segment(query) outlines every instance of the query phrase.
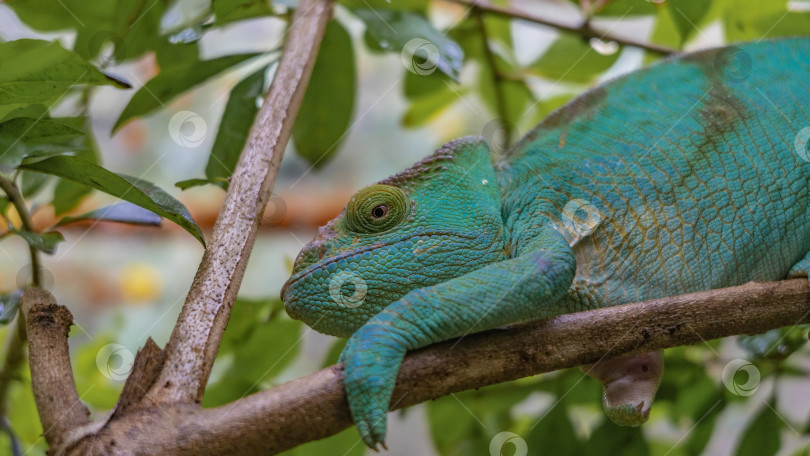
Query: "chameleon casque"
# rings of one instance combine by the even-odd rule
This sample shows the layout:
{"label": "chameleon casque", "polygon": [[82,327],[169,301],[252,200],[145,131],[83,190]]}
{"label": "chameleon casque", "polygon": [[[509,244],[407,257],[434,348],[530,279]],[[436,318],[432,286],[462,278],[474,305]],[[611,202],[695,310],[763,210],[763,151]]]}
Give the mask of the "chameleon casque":
{"label": "chameleon casque", "polygon": [[[789,38],[708,50],[671,58],[593,89],[551,114],[509,151],[493,158],[485,141],[470,137],[452,141],[408,169],[357,192],[340,215],[320,229],[314,240],[301,251],[281,295],[289,314],[323,333],[350,338],[341,356],[345,371],[345,387],[352,416],[366,443],[373,448],[384,441],[389,404],[398,369],[406,351],[462,335],[512,323],[584,310],[760,281],[808,276],[810,257],[810,39]],[[636,425],[645,421],[663,369],[660,352],[603,362],[590,374],[604,383],[607,415],[620,424]]]}

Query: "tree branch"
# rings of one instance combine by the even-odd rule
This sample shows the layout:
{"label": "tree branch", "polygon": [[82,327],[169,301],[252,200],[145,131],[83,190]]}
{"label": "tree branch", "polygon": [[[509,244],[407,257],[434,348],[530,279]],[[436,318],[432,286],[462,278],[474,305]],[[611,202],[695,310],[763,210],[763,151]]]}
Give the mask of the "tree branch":
{"label": "tree branch", "polygon": [[569,24],[536,16],[509,8],[495,5],[479,0],[443,0],[451,3],[455,3],[496,15],[530,22],[581,35],[586,38],[597,38],[602,40],[611,41],[624,45],[643,49],[649,52],[665,56],[677,53],[678,50],[673,49],[651,43],[645,43],[626,38],[618,37],[608,33],[594,29],[588,20],[583,24]]}
{"label": "tree branch", "polygon": [[[452,393],[570,367],[593,363],[620,355],[647,352],[739,334],[751,334],[810,321],[810,289],[806,278],[772,283],[750,283],[735,287],[569,314],[488,331],[449,341],[410,353],[402,364],[392,400],[397,409]],[[329,436],[352,424],[345,398],[340,366],[334,366],[217,408],[202,409],[192,404],[175,404],[162,407],[160,411],[138,410],[119,420],[113,420],[83,449],[91,454],[174,454],[193,455],[216,454],[274,454],[309,441]]]}
{"label": "tree branch", "polygon": [[59,306],[51,294],[39,288],[28,288],[21,297],[21,308],[25,318],[29,342],[29,361],[35,400],[46,440],[53,448],[63,443],[68,432],[75,428],[88,423],[89,411],[80,400],[72,373],[67,341],[69,329],[73,321],[71,313],[63,306]]}
{"label": "tree branch", "polygon": [[166,361],[157,379],[147,395],[150,402],[200,402],[252,249],[258,227],[277,174],[280,162],[298,112],[327,22],[331,19],[333,0],[301,0],[288,29],[289,34],[272,84],[257,116],[232,178],[222,209],[213,230],[212,238],[202,260],[166,349]]}

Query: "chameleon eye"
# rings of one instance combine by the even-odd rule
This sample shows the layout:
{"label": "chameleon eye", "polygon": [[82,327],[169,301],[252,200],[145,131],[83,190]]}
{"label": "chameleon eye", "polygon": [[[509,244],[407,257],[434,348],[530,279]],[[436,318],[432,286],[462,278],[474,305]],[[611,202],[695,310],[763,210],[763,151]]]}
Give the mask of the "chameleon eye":
{"label": "chameleon eye", "polygon": [[346,207],[346,219],[347,227],[353,232],[372,234],[389,230],[404,220],[409,207],[408,199],[402,190],[394,186],[378,184],[363,189],[353,196]]}
{"label": "chameleon eye", "polygon": [[386,216],[388,212],[388,207],[385,205],[378,205],[372,209],[371,214],[372,218],[379,219],[380,219]]}

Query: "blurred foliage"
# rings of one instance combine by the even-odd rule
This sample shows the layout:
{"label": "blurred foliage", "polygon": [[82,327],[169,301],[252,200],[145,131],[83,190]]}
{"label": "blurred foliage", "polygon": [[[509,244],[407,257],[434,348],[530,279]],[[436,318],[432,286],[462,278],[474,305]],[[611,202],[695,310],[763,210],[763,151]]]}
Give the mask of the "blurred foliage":
{"label": "blurred foliage", "polygon": [[[46,189],[54,189],[46,199],[58,215],[71,211],[94,189],[128,200],[127,204],[61,220],[56,226],[80,219],[106,219],[135,224],[155,224],[158,215],[177,223],[202,242],[202,234],[184,207],[162,190],[145,181],[114,173],[101,166],[86,109],[98,86],[109,85],[125,91],[130,85],[106,70],[153,55],[160,71],[133,93],[113,129],[162,109],[166,104],[204,82],[250,64],[257,67],[232,88],[203,178],[176,177],[181,188],[212,183],[226,188],[269,80],[278,49],[201,60],[198,40],[211,31],[240,26],[244,21],[271,16],[288,22],[295,0],[211,0],[187,15],[176,14],[185,2],[124,0],[113,2],[10,0],[5,3],[24,24],[37,31],[75,34],[72,50],[55,41],[21,39],[0,44],[0,176],[15,184],[26,198],[42,197]],[[788,420],[775,394],[747,394],[758,387],[775,392],[781,379],[806,375],[806,359],[807,326],[736,338],[748,364],[721,358],[719,341],[665,351],[666,371],[648,427],[620,428],[605,419],[600,410],[601,388],[575,368],[444,397],[426,404],[427,421],[437,453],[443,455],[513,454],[525,446],[531,454],[699,455],[716,439],[729,439],[716,428],[721,419],[756,407],[733,447],[735,455],[775,455],[782,447],[782,434],[792,431],[807,440],[810,423]],[[362,52],[399,55],[406,107],[401,122],[407,128],[427,126],[467,96],[477,97],[488,110],[487,115],[512,131],[525,132],[551,111],[604,78],[626,49],[606,36],[601,44],[569,32],[560,32],[551,45],[529,63],[517,59],[514,20],[466,6],[452,6],[440,0],[339,0],[343,14],[329,24],[293,133],[296,152],[317,167],[336,157],[355,116],[358,71],[356,55]],[[727,42],[810,33],[810,13],[788,8],[788,0],[582,0],[569,2],[589,20],[635,20],[646,16],[654,22],[648,41],[681,51],[712,26],[719,26]],[[239,300],[234,308],[203,402],[214,407],[271,386],[296,359],[303,326],[287,317],[279,300]],[[73,364],[80,396],[97,415],[114,406],[132,350],[115,345],[113,327],[74,350]],[[0,455],[12,447],[41,454],[45,448],[26,369],[22,368],[7,397],[7,421],[0,420]],[[366,452],[354,427],[332,437],[291,450],[288,455],[360,455]],[[34,233],[10,223],[4,237],[17,234],[41,252],[52,252],[62,238],[53,228]],[[0,297],[0,325],[13,320],[19,291],[10,289]],[[51,110],[72,93],[82,101],[71,115],[53,116]],[[0,214],[8,221],[17,220],[8,198],[0,198]],[[345,17],[364,24],[363,39],[353,39]],[[324,366],[335,362],[344,342],[339,340],[327,354]],[[437,14],[456,15],[447,29],[435,27]],[[557,90],[538,94],[535,81],[549,83]],[[502,447],[493,449],[493,438],[505,431]],[[645,52],[645,64],[660,59],[661,55]],[[508,0],[495,0],[494,5],[510,7]],[[792,454],[808,455],[808,445]],[[4,340],[10,326],[0,328]],[[656,426],[669,432],[650,432]]]}

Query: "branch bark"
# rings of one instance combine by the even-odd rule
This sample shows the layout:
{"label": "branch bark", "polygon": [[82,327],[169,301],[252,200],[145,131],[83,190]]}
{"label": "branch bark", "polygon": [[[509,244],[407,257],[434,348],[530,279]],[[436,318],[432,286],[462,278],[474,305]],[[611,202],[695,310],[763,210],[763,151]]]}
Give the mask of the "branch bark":
{"label": "branch bark", "polygon": [[[754,334],[780,327],[810,322],[810,289],[806,278],[772,283],[749,283],[741,286],[588,311],[520,324],[471,335],[460,340],[452,340],[410,353],[402,365],[392,400],[397,409],[452,393],[570,367],[593,363],[620,355],[647,352],[739,334]],[[119,420],[112,420],[84,450],[91,454],[174,454],[193,455],[216,454],[274,454],[309,441],[329,436],[352,424],[345,398],[340,365],[331,367],[217,408],[202,409],[192,404],[170,404],[160,409],[160,413],[141,409]]]}
{"label": "branch bark", "polygon": [[72,373],[67,341],[69,329],[73,322],[72,315],[66,307],[58,305],[50,292],[37,288],[30,288],[25,291],[21,299],[21,306],[25,319],[29,343],[29,361],[32,378],[36,380],[32,382],[35,400],[46,440],[52,448],[63,444],[68,432],[75,428],[88,424],[89,411],[80,400]]}
{"label": "branch bark", "polygon": [[200,402],[252,249],[259,224],[274,183],[278,169],[305,91],[326,25],[331,18],[333,0],[300,0],[288,30],[288,35],[274,79],[257,116],[232,178],[222,209],[180,315],[165,350],[166,361],[156,381],[147,394],[146,401],[154,403],[181,402]]}
{"label": "branch bark", "polygon": [[570,24],[540,17],[506,7],[503,7],[479,0],[444,0],[448,2],[459,4],[491,14],[530,22],[581,35],[586,38],[596,38],[607,41],[613,41],[622,45],[643,49],[649,52],[665,56],[675,54],[678,50],[669,48],[651,43],[647,43],[617,36],[595,29],[587,20],[581,24]]}

